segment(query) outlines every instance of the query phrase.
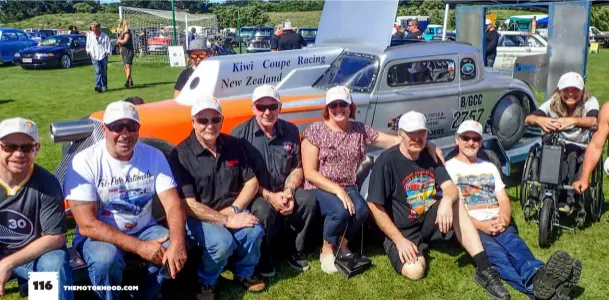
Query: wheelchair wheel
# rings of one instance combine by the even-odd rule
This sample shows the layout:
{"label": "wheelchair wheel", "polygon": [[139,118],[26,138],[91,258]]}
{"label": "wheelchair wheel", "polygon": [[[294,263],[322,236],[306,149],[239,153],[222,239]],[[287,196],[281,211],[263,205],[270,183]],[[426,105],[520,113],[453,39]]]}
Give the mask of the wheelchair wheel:
{"label": "wheelchair wheel", "polygon": [[[532,146],[527,155],[527,157],[524,163],[522,176],[520,190],[520,199],[521,208],[525,210],[527,202],[529,207],[529,218],[530,216],[530,208],[531,202],[529,198],[531,186],[529,182],[532,178],[531,173],[533,169],[532,166],[535,156],[540,146],[536,144]],[[528,218],[525,212],[525,221]]]}
{"label": "wheelchair wheel", "polygon": [[539,246],[543,248],[547,247],[550,245],[553,233],[554,225],[554,200],[550,197],[545,197],[543,200],[543,204],[540,211],[539,228]]}
{"label": "wheelchair wheel", "polygon": [[602,155],[593,173],[591,182],[593,185],[590,190],[590,211],[593,222],[598,222],[600,220],[604,206],[603,181],[603,171],[601,163],[604,161]]}

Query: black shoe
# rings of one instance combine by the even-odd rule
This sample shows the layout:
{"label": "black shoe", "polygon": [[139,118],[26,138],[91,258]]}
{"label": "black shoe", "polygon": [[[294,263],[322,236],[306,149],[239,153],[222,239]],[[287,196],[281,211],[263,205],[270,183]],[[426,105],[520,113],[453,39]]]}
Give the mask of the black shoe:
{"label": "black shoe", "polygon": [[572,265],[572,271],[571,275],[568,280],[556,288],[556,293],[552,299],[565,300],[569,300],[571,299],[569,295],[571,291],[577,284],[579,280],[581,273],[582,269],[582,265],[579,260],[575,259]]}
{"label": "black shoe", "polygon": [[310,266],[307,259],[299,252],[297,252],[286,258],[286,260],[289,266],[296,270],[301,271],[305,271],[310,269]]}
{"label": "black shoe", "polygon": [[199,289],[196,294],[196,299],[199,300],[214,300],[215,298],[215,286],[213,285],[201,285]]}
{"label": "black shoe", "polygon": [[275,269],[271,262],[270,262],[266,260],[260,260],[257,266],[256,267],[256,273],[261,275],[261,276],[266,278],[275,276]]}
{"label": "black shoe", "polygon": [[[574,261],[568,253],[563,251],[558,251],[552,254],[545,266],[539,269],[534,278],[533,284],[535,297],[539,299],[551,299],[556,292],[558,287],[563,285],[571,276],[573,268]],[[560,290],[562,294],[569,293],[571,288],[564,287]],[[579,272],[581,272],[581,262],[580,265]],[[576,281],[580,278],[578,274]]]}
{"label": "black shoe", "polygon": [[239,282],[247,291],[252,292],[260,292],[264,290],[266,286],[263,280],[260,279],[255,276],[250,276],[252,277],[242,278],[236,278]]}
{"label": "black shoe", "polygon": [[101,88],[97,87],[95,87],[94,90],[99,93],[101,93]]}
{"label": "black shoe", "polygon": [[493,267],[489,267],[484,270],[477,271],[474,278],[475,282],[476,282],[487,290],[488,295],[492,298],[498,300],[510,300],[510,295],[508,291],[502,283],[498,273]]}
{"label": "black shoe", "polygon": [[128,88],[130,85],[129,86],[129,81],[127,80],[124,85],[124,86]]}

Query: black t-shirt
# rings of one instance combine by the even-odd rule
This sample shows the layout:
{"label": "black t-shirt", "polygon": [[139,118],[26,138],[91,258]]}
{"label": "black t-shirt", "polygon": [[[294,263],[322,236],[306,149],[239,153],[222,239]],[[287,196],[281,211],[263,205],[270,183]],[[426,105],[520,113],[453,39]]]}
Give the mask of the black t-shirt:
{"label": "black t-shirt", "polygon": [[279,43],[280,37],[274,34],[272,34],[270,42],[272,51],[273,50],[278,50],[279,48]]}
{"label": "black t-shirt", "polygon": [[179,77],[174,86],[174,90],[176,90],[181,91],[187,82],[190,76],[193,74],[194,70],[195,69],[189,68],[187,68],[183,70],[179,76]]}
{"label": "black t-shirt", "polygon": [[285,50],[300,49],[308,44],[306,42],[304,39],[300,34],[290,30],[287,31],[285,31],[284,35],[280,37],[279,42],[279,46],[278,50]]}
{"label": "black t-shirt", "polygon": [[406,39],[422,39],[422,33],[420,31],[417,31],[413,32],[409,32],[407,36],[406,35]]}
{"label": "black t-shirt", "polygon": [[43,235],[53,235],[67,233],[62,189],[57,179],[50,173],[39,166],[35,165],[29,178],[23,186],[16,188],[11,191],[0,181],[0,258],[20,250],[36,239]]}
{"label": "black t-shirt", "polygon": [[420,224],[428,210],[436,201],[436,189],[440,187],[442,183],[451,179],[441,162],[435,162],[426,149],[422,152],[417,160],[413,161],[407,158],[401,153],[398,145],[384,151],[375,162],[371,174],[367,201],[378,204],[383,205],[387,213],[398,229],[406,229]]}
{"label": "black t-shirt", "polygon": [[394,39],[398,39],[400,40],[404,39],[404,32],[403,32],[399,30],[394,34]]}
{"label": "black t-shirt", "polygon": [[122,47],[133,50],[134,49],[133,42],[133,36],[131,31],[130,29],[125,33],[122,34],[118,37],[122,40],[127,33],[129,36],[129,38],[126,43],[123,44]]}
{"label": "black t-shirt", "polygon": [[496,55],[497,51],[497,49],[496,49],[498,45],[499,35],[496,30],[489,30],[485,33],[486,45],[486,55]]}

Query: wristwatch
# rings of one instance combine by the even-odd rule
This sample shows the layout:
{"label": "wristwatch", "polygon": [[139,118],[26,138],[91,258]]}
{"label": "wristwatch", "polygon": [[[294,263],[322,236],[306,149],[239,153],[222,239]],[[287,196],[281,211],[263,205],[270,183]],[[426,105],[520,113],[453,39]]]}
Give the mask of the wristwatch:
{"label": "wristwatch", "polygon": [[241,213],[242,211],[243,210],[238,207],[234,205],[231,206],[231,207],[235,213]]}

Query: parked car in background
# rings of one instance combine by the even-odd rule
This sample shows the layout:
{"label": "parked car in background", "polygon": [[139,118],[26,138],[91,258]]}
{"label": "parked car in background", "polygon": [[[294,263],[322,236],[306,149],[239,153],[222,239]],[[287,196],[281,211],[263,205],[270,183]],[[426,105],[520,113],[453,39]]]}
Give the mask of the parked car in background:
{"label": "parked car in background", "polygon": [[297,33],[301,34],[301,35],[307,43],[307,45],[316,43],[315,42],[316,37],[317,33],[317,29],[319,28],[298,28],[297,31]]}
{"label": "parked car in background", "polygon": [[600,31],[596,27],[592,26],[590,26],[589,31],[589,37],[591,41],[595,41],[596,42],[601,46],[605,47],[609,47],[609,33]]}
{"label": "parked car in background", "polygon": [[19,51],[27,48],[36,46],[37,42],[28,37],[26,33],[18,29],[12,28],[0,28],[0,63],[12,63],[14,55]]}
{"label": "parked car in background", "polygon": [[82,34],[72,34],[68,35],[59,35],[51,36],[43,40],[39,46],[32,47],[19,51],[14,55],[13,62],[25,69],[30,69],[48,67],[52,67],[71,68],[74,64],[87,63],[91,61],[86,52],[86,36]]}
{"label": "parked car in background", "polygon": [[499,69],[511,71],[514,69],[515,60],[519,57],[547,53],[547,41],[537,34],[533,34],[528,32],[510,31],[498,31],[500,36],[497,49],[497,55],[493,67]]}
{"label": "parked car in background", "polygon": [[254,35],[247,43],[246,51],[249,53],[260,52],[269,52],[271,49],[271,43],[270,45],[271,37],[274,32],[274,27],[257,27]]}

